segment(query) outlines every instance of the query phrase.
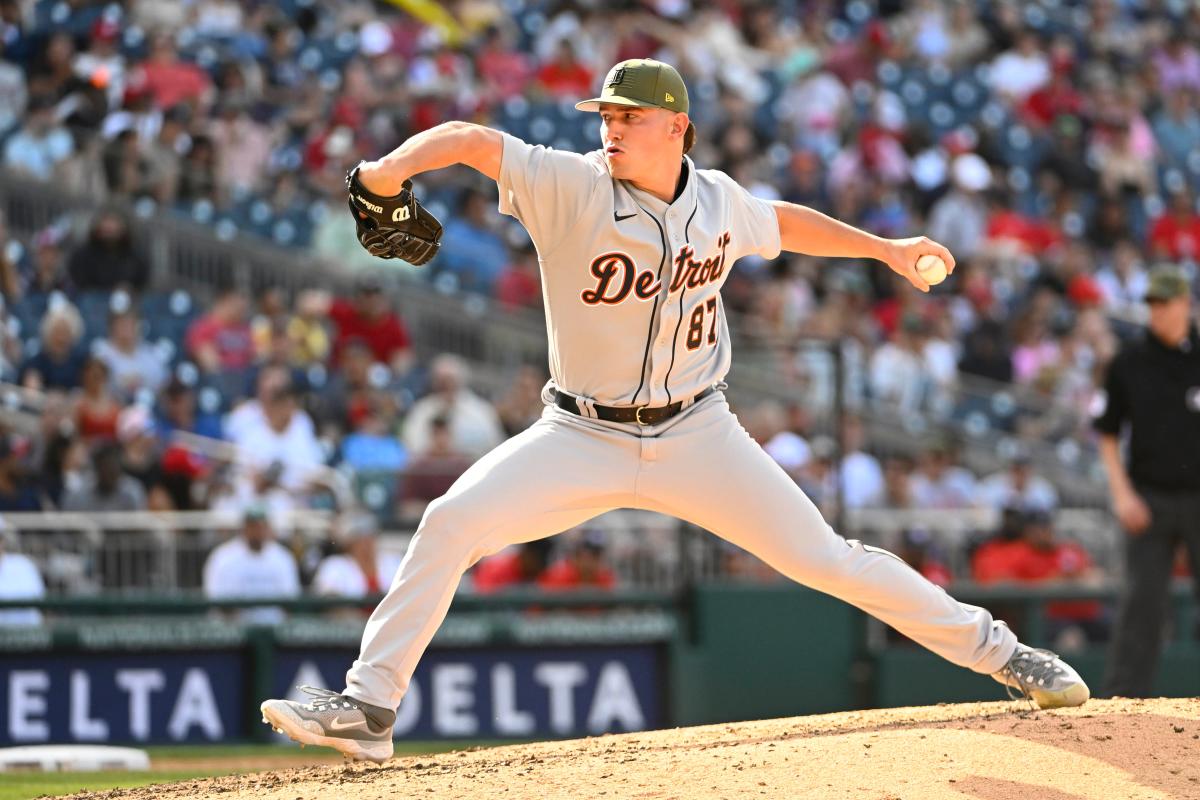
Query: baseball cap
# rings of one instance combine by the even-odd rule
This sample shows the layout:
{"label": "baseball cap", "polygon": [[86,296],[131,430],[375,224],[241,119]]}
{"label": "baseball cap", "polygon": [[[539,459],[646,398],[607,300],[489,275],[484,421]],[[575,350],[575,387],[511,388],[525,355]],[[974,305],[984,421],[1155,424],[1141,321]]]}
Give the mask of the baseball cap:
{"label": "baseball cap", "polygon": [[1190,289],[1188,281],[1183,272],[1173,265],[1167,264],[1162,264],[1153,268],[1150,272],[1147,291],[1145,296],[1146,302],[1163,301],[1187,295]]}
{"label": "baseball cap", "polygon": [[243,522],[260,521],[268,520],[268,512],[266,507],[262,502],[255,501],[250,503],[243,509]]}
{"label": "baseball cap", "polygon": [[[687,88],[679,72],[671,65],[652,59],[628,59],[613,66],[606,76],[600,96],[576,104],[576,110],[598,112],[601,104],[611,104],[638,107],[662,108],[675,112],[689,113],[690,106]],[[694,124],[690,123],[685,142],[694,141],[695,133]]]}
{"label": "baseball cap", "polygon": [[677,112],[689,113],[689,101],[686,87],[682,78],[675,68],[663,62],[650,59],[630,59],[621,62],[611,68],[606,77],[600,97],[576,103],[576,110],[596,112],[602,103],[640,107],[658,107]]}
{"label": "baseball cap", "polygon": [[1021,515],[1021,521],[1024,526],[1047,526],[1053,524],[1053,515],[1048,509],[1035,507],[1024,510]]}

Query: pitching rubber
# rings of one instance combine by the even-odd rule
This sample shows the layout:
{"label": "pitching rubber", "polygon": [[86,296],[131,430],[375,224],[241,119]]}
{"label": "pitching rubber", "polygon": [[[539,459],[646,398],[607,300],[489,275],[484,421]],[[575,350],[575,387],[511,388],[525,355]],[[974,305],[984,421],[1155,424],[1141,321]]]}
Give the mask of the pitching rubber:
{"label": "pitching rubber", "polygon": [[393,744],[391,740],[380,742],[370,742],[344,738],[324,736],[316,722],[303,720],[293,713],[286,703],[276,700],[263,701],[260,707],[264,722],[300,744],[329,747],[338,751],[348,758],[357,761],[370,761],[380,765],[393,756]]}

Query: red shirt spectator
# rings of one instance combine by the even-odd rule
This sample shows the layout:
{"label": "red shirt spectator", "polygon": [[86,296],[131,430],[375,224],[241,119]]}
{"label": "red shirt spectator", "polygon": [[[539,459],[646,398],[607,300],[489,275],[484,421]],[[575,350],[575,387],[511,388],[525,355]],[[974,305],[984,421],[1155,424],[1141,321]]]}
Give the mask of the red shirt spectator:
{"label": "red shirt spectator", "polygon": [[382,362],[401,372],[407,368],[406,360],[411,356],[411,345],[409,333],[397,315],[387,307],[387,300],[378,284],[363,282],[352,302],[340,299],[333,301],[329,308],[329,316],[337,328],[337,336],[334,343],[334,359],[340,362],[342,352],[347,343],[356,339],[362,340],[369,346],[376,361]]}
{"label": "red shirt spectator", "polygon": [[158,34],[153,40],[149,57],[130,82],[132,88],[150,91],[156,106],[161,109],[169,109],[182,102],[196,102],[210,89],[211,83],[206,73],[194,64],[179,61],[175,53],[174,43],[168,34]]}
{"label": "red shirt spectator", "polygon": [[121,410],[121,405],[109,388],[109,369],[104,362],[92,355],[85,364],[81,375],[82,389],[76,403],[76,423],[79,434],[84,440],[91,443],[97,440],[113,440],[117,438],[117,421]]}
{"label": "red shirt spectator", "polygon": [[246,369],[254,362],[255,350],[251,328],[247,320],[246,298],[237,290],[226,291],[216,302],[210,313],[196,320],[186,333],[186,348],[203,371],[211,373]]}
{"label": "red shirt spectator", "polygon": [[994,538],[982,544],[975,553],[972,559],[972,574],[975,581],[984,584],[1016,580],[1018,551],[1021,541],[1002,538]]}
{"label": "red shirt spectator", "polygon": [[[997,538],[987,542],[979,548],[972,560],[972,572],[975,580],[981,583],[1007,582],[1040,583],[1077,580],[1084,577],[1092,568],[1092,562],[1086,550],[1075,543],[1055,541],[1049,515],[1043,512],[1030,512],[1021,524],[1022,537],[1017,539]],[[1098,601],[1059,601],[1046,604],[1047,617],[1062,620],[1096,620],[1103,611]]]}
{"label": "red shirt spectator", "polygon": [[611,590],[616,586],[616,576],[602,561],[603,545],[589,534],[585,534],[585,539],[567,558],[553,564],[545,570],[538,579],[538,587],[548,590],[566,590],[588,588]]}
{"label": "red shirt spectator", "polygon": [[571,561],[560,561],[547,569],[538,580],[538,587],[549,590],[562,590],[586,588],[613,589],[616,584],[616,578],[614,573],[601,565],[595,572],[587,573],[581,571],[578,565]]}
{"label": "red shirt spectator", "polygon": [[904,531],[897,555],[931,582],[944,588],[949,586],[953,579],[950,569],[930,553],[931,534],[925,527],[914,526]]}
{"label": "red shirt spectator", "polygon": [[922,563],[919,570],[920,574],[932,583],[938,586],[945,588],[951,584],[952,580],[952,575],[949,569],[942,563],[935,561],[927,561]]}
{"label": "red shirt spectator", "polygon": [[556,58],[542,67],[537,74],[538,83],[544,91],[554,96],[577,97],[587,95],[592,89],[592,73],[576,59],[573,48],[569,41],[563,40],[560,44]]}
{"label": "red shirt spectator", "polygon": [[1181,543],[1177,549],[1176,556],[1172,573],[1172,577],[1177,578],[1187,578],[1191,577],[1191,571],[1188,563],[1186,546]]}
{"label": "red shirt spectator", "polygon": [[[1037,546],[1027,541],[1020,541],[1015,551],[1013,561],[1017,580],[1028,583],[1039,583],[1069,580],[1080,578],[1092,567],[1092,562],[1086,550],[1077,544],[1064,542],[1053,542],[1043,546]],[[1052,619],[1085,621],[1098,619],[1102,613],[1101,604],[1097,601],[1084,600],[1080,601],[1058,601],[1046,604],[1046,615]]]}
{"label": "red shirt spectator", "polygon": [[1005,240],[1018,242],[1026,253],[1039,254],[1062,242],[1062,235],[1054,226],[1028,217],[1010,209],[998,208],[989,218],[986,231],[986,239],[990,242]]}
{"label": "red shirt spectator", "polygon": [[475,60],[477,70],[488,90],[490,102],[502,101],[522,94],[532,77],[533,68],[528,57],[514,46],[507,28],[498,26],[489,32],[485,43]]}
{"label": "red shirt spectator", "polygon": [[530,251],[517,254],[516,258],[498,277],[494,286],[494,292],[497,300],[507,308],[536,307],[541,306],[542,298],[536,253]]}
{"label": "red shirt spectator", "polygon": [[533,584],[544,570],[551,543],[547,538],[539,541],[523,543],[514,549],[506,550],[482,561],[475,569],[473,577],[475,589],[480,592],[494,592],[508,587]]}
{"label": "red shirt spectator", "polygon": [[1038,127],[1048,127],[1059,115],[1069,115],[1078,116],[1082,114],[1084,106],[1084,97],[1074,86],[1069,71],[1057,67],[1052,82],[1033,92],[1025,101],[1022,110],[1026,119]]}
{"label": "red shirt spectator", "polygon": [[417,454],[409,464],[403,475],[400,496],[404,513],[420,514],[429,502],[445,494],[453,484],[472,464],[473,459],[457,451],[453,445],[449,422],[445,417],[435,417],[430,424],[430,437],[428,446],[424,451]]}
{"label": "red shirt spectator", "polygon": [[1193,208],[1191,196],[1185,192],[1177,192],[1172,196],[1170,211],[1154,221],[1150,233],[1151,249],[1157,257],[1176,260],[1186,257],[1200,257],[1200,217]]}

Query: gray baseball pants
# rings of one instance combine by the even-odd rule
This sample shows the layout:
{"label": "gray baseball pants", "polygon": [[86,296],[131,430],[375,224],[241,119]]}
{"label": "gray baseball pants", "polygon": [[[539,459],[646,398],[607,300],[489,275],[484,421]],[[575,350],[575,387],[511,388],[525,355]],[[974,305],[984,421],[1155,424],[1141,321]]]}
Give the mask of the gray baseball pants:
{"label": "gray baseball pants", "polygon": [[836,597],[876,617],[951,662],[986,675],[1003,668],[1016,649],[1016,636],[984,609],[956,601],[894,555],[836,535],[806,495],[743,429],[718,391],[660,425],[646,428],[580,417],[550,404],[536,424],[497,447],[469,468],[446,494],[428,507],[388,593],[368,619],[359,656],[346,675],[347,694],[368,704],[397,708],[417,664],[447,612],[462,574],[480,559],[511,544],[548,537],[614,508],[639,508],[669,514],[699,526],[748,551],[793,580]]}

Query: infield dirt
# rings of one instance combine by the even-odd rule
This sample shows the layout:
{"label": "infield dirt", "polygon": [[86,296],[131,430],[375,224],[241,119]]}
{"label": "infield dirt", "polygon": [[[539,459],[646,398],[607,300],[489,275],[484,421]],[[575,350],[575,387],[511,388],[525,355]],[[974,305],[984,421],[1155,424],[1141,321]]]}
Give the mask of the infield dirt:
{"label": "infield dirt", "polygon": [[1200,699],[1094,700],[1077,709],[1034,712],[1016,703],[985,703],[863,711],[521,745],[397,759],[382,766],[320,766],[75,795],[78,800],[174,798],[284,800],[381,800],[395,798],[459,798],[470,800],[625,798],[779,798],[881,800],[1126,800],[1200,800]]}

